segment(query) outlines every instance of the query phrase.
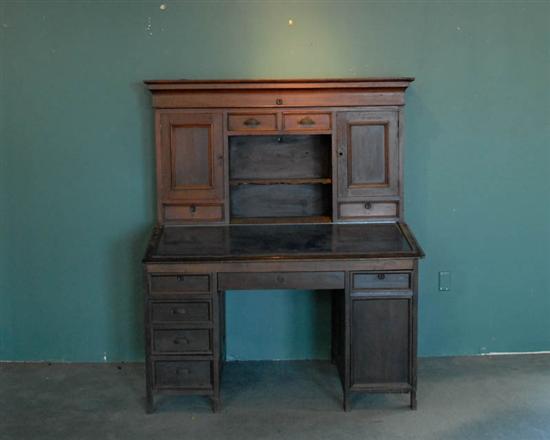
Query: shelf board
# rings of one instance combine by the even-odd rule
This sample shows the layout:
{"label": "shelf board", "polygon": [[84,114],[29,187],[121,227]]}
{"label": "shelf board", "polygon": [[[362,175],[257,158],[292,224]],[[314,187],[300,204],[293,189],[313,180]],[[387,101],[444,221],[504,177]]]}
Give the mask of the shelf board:
{"label": "shelf board", "polygon": [[280,178],[278,179],[231,179],[228,183],[232,186],[252,184],[259,185],[286,184],[296,185],[305,184],[332,184],[332,178]]}
{"label": "shelf board", "polygon": [[231,221],[232,224],[262,224],[285,223],[291,224],[302,223],[331,223],[331,216],[307,216],[305,217],[268,217],[232,218]]}

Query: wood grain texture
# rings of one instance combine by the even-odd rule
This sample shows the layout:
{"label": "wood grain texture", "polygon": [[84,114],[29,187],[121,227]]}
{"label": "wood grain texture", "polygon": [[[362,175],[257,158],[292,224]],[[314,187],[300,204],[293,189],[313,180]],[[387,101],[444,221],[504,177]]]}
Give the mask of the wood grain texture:
{"label": "wood grain texture", "polygon": [[312,135],[306,136],[290,135],[282,136],[232,136],[229,141],[230,167],[230,179],[273,179],[314,178],[327,178],[331,176],[330,163],[331,145],[329,136],[323,135]]}

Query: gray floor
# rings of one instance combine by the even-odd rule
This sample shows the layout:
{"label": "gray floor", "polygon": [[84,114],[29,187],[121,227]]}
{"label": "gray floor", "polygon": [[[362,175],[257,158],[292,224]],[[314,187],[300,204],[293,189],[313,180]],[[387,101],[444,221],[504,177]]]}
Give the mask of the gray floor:
{"label": "gray floor", "polygon": [[419,373],[419,408],[417,412],[407,409],[407,395],[388,395],[356,396],[353,400],[353,410],[347,414],[342,411],[340,385],[332,365],[324,362],[261,362],[228,364],[224,370],[223,389],[223,408],[221,414],[211,414],[208,401],[200,397],[160,397],[156,414],[144,415],[143,366],[137,364],[107,365],[89,364],[0,364],[0,439],[20,440],[27,439],[202,439],[400,439],[512,439],[516,440],[550,439],[550,355],[462,358],[443,358],[421,359]]}

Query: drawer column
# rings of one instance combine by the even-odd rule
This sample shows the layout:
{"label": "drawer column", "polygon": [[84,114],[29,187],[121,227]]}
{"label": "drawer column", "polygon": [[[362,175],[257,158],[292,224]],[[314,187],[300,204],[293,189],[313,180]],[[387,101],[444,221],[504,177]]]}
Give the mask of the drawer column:
{"label": "drawer column", "polygon": [[187,395],[192,394],[210,396],[213,411],[219,410],[219,297],[216,286],[217,282],[215,274],[205,273],[148,273],[146,277],[145,317],[146,361],[146,410],[149,414],[154,411],[155,394]]}

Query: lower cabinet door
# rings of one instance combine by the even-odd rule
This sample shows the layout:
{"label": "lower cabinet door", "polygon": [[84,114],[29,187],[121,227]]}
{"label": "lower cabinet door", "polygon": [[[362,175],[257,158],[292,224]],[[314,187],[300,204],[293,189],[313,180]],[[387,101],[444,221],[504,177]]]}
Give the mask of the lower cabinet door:
{"label": "lower cabinet door", "polygon": [[196,389],[207,389],[212,388],[212,380],[211,361],[206,360],[202,361],[166,360],[156,360],[154,363],[154,379],[156,388],[173,388]]}
{"label": "lower cabinet door", "polygon": [[411,314],[411,300],[407,298],[364,298],[352,300],[351,386],[357,388],[406,388],[410,382],[411,362],[410,350],[411,346],[410,330]]}

